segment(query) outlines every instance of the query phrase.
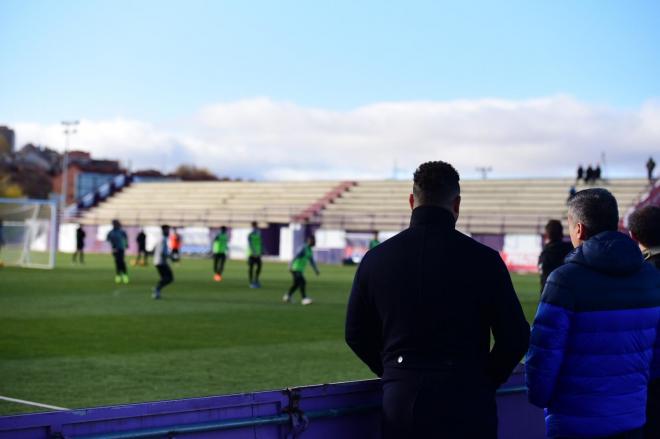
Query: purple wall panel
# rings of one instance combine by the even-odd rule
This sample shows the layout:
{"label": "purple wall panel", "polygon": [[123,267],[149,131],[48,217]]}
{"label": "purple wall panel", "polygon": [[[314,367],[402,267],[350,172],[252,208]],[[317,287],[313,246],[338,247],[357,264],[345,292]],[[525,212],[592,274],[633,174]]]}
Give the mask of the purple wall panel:
{"label": "purple wall panel", "polygon": [[[262,438],[267,439],[295,437],[314,439],[367,439],[380,437],[380,414],[381,386],[378,380],[303,387],[286,390],[158,402],[16,416],[0,417],[0,439],[43,439],[57,437],[73,438],[166,437],[191,438]],[[543,411],[528,404],[522,384],[522,373],[520,368],[498,394],[499,439],[544,438]],[[475,423],[480,416],[475,412]]]}

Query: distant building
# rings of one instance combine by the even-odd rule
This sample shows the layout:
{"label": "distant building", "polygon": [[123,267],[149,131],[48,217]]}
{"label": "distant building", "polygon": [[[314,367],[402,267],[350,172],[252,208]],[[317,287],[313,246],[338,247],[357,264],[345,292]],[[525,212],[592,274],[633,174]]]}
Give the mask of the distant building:
{"label": "distant building", "polygon": [[11,154],[14,150],[15,138],[15,134],[13,130],[6,126],[0,126],[0,154]]}
{"label": "distant building", "polygon": [[19,166],[35,168],[53,175],[59,173],[61,166],[61,155],[56,151],[46,147],[31,144],[27,144],[14,154],[13,160],[15,165]]}
{"label": "distant building", "polygon": [[[80,151],[70,151],[68,154],[68,162],[67,185],[66,204],[70,204],[76,202],[89,193],[94,191],[104,184],[109,183],[116,177],[120,175],[125,175],[126,171],[121,167],[118,161],[110,160],[102,160],[92,159],[88,152]],[[63,177],[61,172],[53,178],[53,187],[56,192],[61,193]]]}

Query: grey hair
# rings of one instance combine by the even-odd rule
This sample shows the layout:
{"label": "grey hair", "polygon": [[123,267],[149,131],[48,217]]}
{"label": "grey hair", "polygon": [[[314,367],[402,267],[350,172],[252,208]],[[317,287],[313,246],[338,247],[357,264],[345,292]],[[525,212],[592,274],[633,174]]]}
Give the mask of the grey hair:
{"label": "grey hair", "polygon": [[619,217],[618,212],[618,205],[616,199],[608,190],[601,188],[593,188],[579,191],[568,200],[568,211],[575,222],[581,223],[585,226],[586,230],[587,239],[600,233],[606,231],[614,231],[618,230]]}

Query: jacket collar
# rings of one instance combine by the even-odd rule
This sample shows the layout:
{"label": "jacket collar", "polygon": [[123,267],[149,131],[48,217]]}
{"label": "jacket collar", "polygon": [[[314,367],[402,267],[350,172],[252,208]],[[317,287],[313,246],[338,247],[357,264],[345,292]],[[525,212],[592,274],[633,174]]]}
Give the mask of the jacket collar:
{"label": "jacket collar", "polygon": [[440,206],[417,206],[412,212],[410,227],[426,225],[439,225],[448,228],[455,228],[456,219],[450,211]]}

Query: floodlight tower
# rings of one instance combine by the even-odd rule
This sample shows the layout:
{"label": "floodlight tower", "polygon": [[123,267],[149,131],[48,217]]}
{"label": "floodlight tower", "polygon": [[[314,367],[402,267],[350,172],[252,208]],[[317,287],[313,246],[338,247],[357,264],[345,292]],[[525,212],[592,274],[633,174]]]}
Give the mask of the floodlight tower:
{"label": "floodlight tower", "polygon": [[63,121],[60,123],[64,126],[65,142],[65,147],[63,157],[62,182],[62,187],[61,206],[63,210],[66,206],[66,202],[68,186],[68,152],[69,146],[70,136],[78,132],[76,128],[79,124],[79,120],[73,121]]}
{"label": "floodlight tower", "polygon": [[486,166],[488,167],[477,167],[476,170],[481,173],[482,179],[485,180],[487,179],[487,176],[489,172],[493,172],[491,171],[493,170],[491,166]]}

